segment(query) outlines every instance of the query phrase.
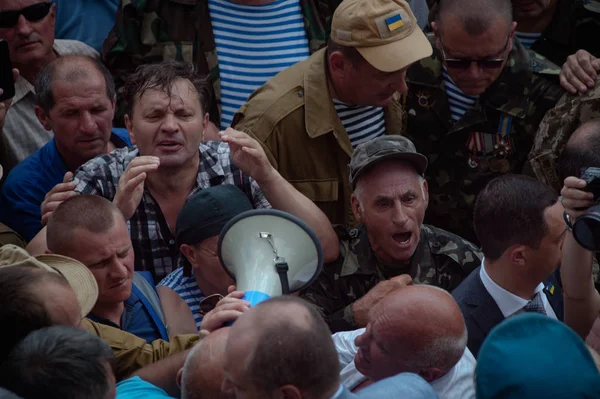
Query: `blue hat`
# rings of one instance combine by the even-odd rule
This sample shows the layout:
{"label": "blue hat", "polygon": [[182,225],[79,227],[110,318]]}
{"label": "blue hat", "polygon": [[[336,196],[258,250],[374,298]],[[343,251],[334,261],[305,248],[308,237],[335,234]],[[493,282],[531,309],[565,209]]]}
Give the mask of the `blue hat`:
{"label": "blue hat", "polygon": [[478,356],[476,370],[476,390],[478,399],[519,399],[524,398],[569,399],[600,398],[600,374],[587,347],[581,338],[564,324],[552,318],[538,314],[528,313],[510,318],[494,328],[483,343]]}
{"label": "blue hat", "polygon": [[359,391],[355,394],[358,398],[371,399],[393,399],[397,398],[408,399],[440,399],[431,385],[418,375],[411,373],[401,373],[401,374],[378,381]]}

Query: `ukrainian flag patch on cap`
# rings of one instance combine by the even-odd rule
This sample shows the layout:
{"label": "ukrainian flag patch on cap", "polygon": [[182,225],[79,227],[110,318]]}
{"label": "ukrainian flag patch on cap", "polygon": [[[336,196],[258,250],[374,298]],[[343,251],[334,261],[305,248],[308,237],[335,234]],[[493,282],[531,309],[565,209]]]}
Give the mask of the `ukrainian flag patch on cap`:
{"label": "ukrainian flag patch on cap", "polygon": [[404,25],[404,22],[400,14],[397,14],[385,19],[385,21],[387,25],[390,32],[400,28]]}

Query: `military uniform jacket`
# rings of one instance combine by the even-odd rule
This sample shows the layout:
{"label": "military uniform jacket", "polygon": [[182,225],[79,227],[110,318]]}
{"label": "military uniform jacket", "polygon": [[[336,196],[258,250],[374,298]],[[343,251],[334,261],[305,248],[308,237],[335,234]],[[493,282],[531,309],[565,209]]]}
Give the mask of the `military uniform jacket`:
{"label": "military uniform jacket", "polygon": [[337,261],[324,266],[324,270],[317,280],[302,293],[302,297],[316,305],[321,311],[333,332],[352,330],[363,326],[356,326],[352,311],[352,304],[363,296],[379,282],[403,274],[409,274],[415,284],[424,284],[436,286],[450,291],[457,287],[469,273],[480,265],[482,254],[473,244],[449,232],[424,224],[421,230],[420,241],[410,262],[402,267],[392,267],[381,264],[376,258],[371,248],[366,230],[363,225],[351,230],[347,230],[338,226],[336,230],[340,239],[340,256]]}
{"label": "military uniform jacket", "polygon": [[[503,173],[520,173],[525,171],[533,175],[526,163],[536,130],[545,113],[554,106],[563,93],[556,77],[560,69],[544,58],[524,49],[516,40],[503,71],[499,77],[478,99],[474,107],[465,113],[461,119],[453,124],[443,83],[441,55],[434,46],[434,55],[409,68],[407,79],[409,90],[406,97],[407,123],[407,135],[414,143],[417,150],[428,157],[429,163],[426,175],[429,186],[430,201],[426,216],[426,222],[450,231],[472,241],[476,240],[472,228],[472,210],[477,195],[489,181]],[[498,155],[494,148],[500,136],[501,131],[506,133],[505,141],[509,144],[511,153],[504,157]],[[467,146],[474,143],[485,144],[472,152]],[[499,160],[504,169],[498,169]]]}
{"label": "military uniform jacket", "polygon": [[[103,59],[114,77],[117,88],[121,89],[129,74],[133,73],[139,65],[170,60],[193,62],[197,67],[200,74],[210,75],[216,98],[210,110],[212,120],[219,126],[219,113],[216,106],[220,103],[220,86],[218,62],[216,48],[207,0],[122,0],[117,13],[116,22],[103,45],[102,51]],[[336,8],[342,0],[300,0],[300,2],[311,53],[325,46],[330,31],[331,19]],[[118,115],[122,117],[125,111],[121,100]]]}
{"label": "military uniform jacket", "polygon": [[600,86],[597,82],[595,87],[584,94],[580,95],[565,94],[553,109],[548,112],[540,124],[530,155],[530,162],[537,179],[552,187],[559,193],[563,184],[558,175],[557,166],[557,160],[574,131],[582,124],[590,120],[600,118]]}
{"label": "military uniform jacket", "polygon": [[[307,59],[281,72],[252,94],[247,103],[243,105],[234,117],[232,127],[246,132],[257,139],[263,146],[270,161],[283,177],[291,183],[295,188],[314,202],[328,217],[334,224],[353,225],[355,221],[350,204],[351,189],[348,166],[353,149],[346,131],[337,114],[328,90],[326,66],[326,50],[322,49]],[[387,134],[400,134],[403,123],[399,93],[392,102],[384,109]]]}

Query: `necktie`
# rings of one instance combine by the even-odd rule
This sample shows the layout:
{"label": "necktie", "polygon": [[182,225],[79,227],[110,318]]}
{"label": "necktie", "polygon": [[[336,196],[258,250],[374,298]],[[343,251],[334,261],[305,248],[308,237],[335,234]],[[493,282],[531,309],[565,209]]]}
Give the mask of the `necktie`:
{"label": "necktie", "polygon": [[547,314],[544,305],[542,298],[542,295],[544,295],[542,291],[539,292],[535,294],[535,295],[524,308],[525,313],[526,312],[536,312],[545,315]]}

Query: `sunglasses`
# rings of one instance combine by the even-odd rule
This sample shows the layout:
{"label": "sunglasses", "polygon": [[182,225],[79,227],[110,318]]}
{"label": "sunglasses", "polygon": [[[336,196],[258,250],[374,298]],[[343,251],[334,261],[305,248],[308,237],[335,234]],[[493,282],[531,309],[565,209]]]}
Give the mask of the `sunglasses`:
{"label": "sunglasses", "polygon": [[214,294],[207,296],[202,299],[198,303],[200,310],[200,315],[203,316],[207,314],[209,312],[214,309],[219,301],[224,298],[224,296],[220,294]]}
{"label": "sunglasses", "polygon": [[13,28],[18,22],[20,15],[22,15],[30,22],[36,22],[46,17],[49,13],[53,3],[51,2],[42,2],[24,8],[19,10],[9,10],[0,12],[0,28]]}
{"label": "sunglasses", "polygon": [[[506,57],[489,59],[481,59],[459,58],[447,58],[444,47],[440,37],[441,49],[442,55],[447,68],[456,69],[466,70],[470,67],[472,63],[476,63],[479,68],[484,69],[497,69],[501,67],[506,60]],[[507,48],[510,39],[510,35],[501,51],[504,54]]]}

